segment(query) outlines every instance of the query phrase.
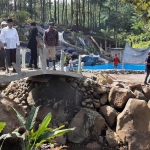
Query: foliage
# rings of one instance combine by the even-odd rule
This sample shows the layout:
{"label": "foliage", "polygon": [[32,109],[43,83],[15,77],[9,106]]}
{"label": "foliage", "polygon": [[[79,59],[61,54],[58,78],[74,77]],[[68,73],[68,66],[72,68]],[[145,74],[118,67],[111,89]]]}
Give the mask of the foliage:
{"label": "foliage", "polygon": [[[14,4],[11,3],[11,0],[0,0],[0,14],[2,19],[8,17],[8,15],[13,18],[19,22],[24,22],[24,21],[28,22],[35,21],[39,23],[47,23],[52,20],[59,26],[66,26],[64,27],[71,30],[73,29],[76,31],[84,31],[82,32],[90,31],[90,33],[98,33],[103,30],[103,38],[101,34],[97,34],[101,39],[105,39],[110,40],[110,38],[124,46],[126,41],[130,41],[129,36],[130,35],[136,36],[141,33],[145,34],[146,33],[143,27],[150,19],[150,0],[69,0],[58,0],[60,1],[54,0],[22,0],[14,1]],[[20,36],[22,40],[26,40],[21,34]],[[144,41],[144,44],[148,41]],[[74,29],[74,25],[76,28]]]}
{"label": "foliage", "polygon": [[26,11],[16,11],[18,12],[13,12],[9,14],[9,17],[14,19],[15,20],[20,23],[22,23],[28,20],[30,16],[30,14]]}
{"label": "foliage", "polygon": [[0,134],[4,128],[5,128],[6,124],[5,122],[0,122]]}
{"label": "foliage", "polygon": [[135,10],[135,12],[141,12],[142,13],[142,17],[145,22],[149,21],[150,19],[150,1],[148,0],[123,0],[121,1],[126,2],[134,4]]}
{"label": "foliage", "polygon": [[[52,143],[55,137],[61,136],[68,132],[75,130],[73,129],[75,128],[65,129],[62,130],[63,127],[64,129],[64,126],[62,126],[56,129],[48,128],[48,126],[50,123],[52,118],[52,114],[50,113],[47,114],[47,115],[42,122],[39,127],[37,131],[34,131],[33,129],[33,125],[34,127],[36,116],[37,118],[38,111],[40,107],[32,107],[32,108],[26,121],[25,119],[16,109],[12,108],[16,114],[19,120],[23,127],[23,128],[16,129],[13,133],[14,135],[15,133],[18,137],[23,139],[24,140],[23,145],[23,150],[31,150],[36,147],[38,147],[45,142],[49,142]],[[24,130],[24,132],[22,133],[20,133],[20,130]]]}
{"label": "foliage", "polygon": [[90,46],[88,47],[87,48],[88,52],[93,53],[95,53],[97,51],[94,47]]}

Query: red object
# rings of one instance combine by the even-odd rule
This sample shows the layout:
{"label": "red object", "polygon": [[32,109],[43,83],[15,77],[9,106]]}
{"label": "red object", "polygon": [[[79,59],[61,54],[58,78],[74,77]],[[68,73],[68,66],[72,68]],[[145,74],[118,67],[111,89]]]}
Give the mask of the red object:
{"label": "red object", "polygon": [[117,65],[118,65],[119,61],[120,62],[118,57],[115,57],[114,60],[114,64]]}

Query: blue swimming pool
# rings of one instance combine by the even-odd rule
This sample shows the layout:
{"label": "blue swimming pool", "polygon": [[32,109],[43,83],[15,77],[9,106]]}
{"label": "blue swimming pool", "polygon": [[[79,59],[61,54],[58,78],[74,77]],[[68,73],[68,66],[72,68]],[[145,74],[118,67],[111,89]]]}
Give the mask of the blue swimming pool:
{"label": "blue swimming pool", "polygon": [[[118,69],[133,70],[142,70],[140,71],[145,70],[145,64],[124,64],[122,67],[122,64],[119,64],[118,67]],[[110,70],[114,69],[114,65],[112,64],[99,64],[101,65],[88,66],[84,66],[84,69],[87,70]]]}

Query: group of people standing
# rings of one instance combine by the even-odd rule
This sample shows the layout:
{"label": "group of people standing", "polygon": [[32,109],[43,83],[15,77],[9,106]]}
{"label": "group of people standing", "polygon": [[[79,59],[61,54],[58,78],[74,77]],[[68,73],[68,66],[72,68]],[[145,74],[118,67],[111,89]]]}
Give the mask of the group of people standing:
{"label": "group of people standing", "polygon": [[[58,32],[55,28],[54,30],[54,23],[52,22],[49,23],[49,28],[46,30],[45,31],[43,37],[44,46],[47,50],[46,60],[47,64],[47,68],[45,69],[49,70],[50,69],[49,62],[50,55],[53,63],[53,70],[56,70],[55,63],[56,59],[55,55],[56,57],[56,50],[55,46],[59,45],[58,44],[59,37],[58,36]],[[31,58],[29,64],[29,69],[32,69],[32,64],[34,64],[34,69],[39,69],[37,65],[37,48],[41,47],[41,45],[39,41],[38,34],[38,30],[36,26],[36,23],[34,22],[30,24],[32,25],[30,26],[32,26],[29,31],[29,39],[28,46],[27,46],[31,51]]]}
{"label": "group of people standing", "polygon": [[[20,43],[19,38],[19,36],[17,30],[13,27],[13,23],[14,24],[12,19],[8,19],[7,21],[3,21],[1,24],[2,30],[1,28],[0,41],[0,49],[5,52],[4,53],[6,71],[9,72],[8,66],[13,66],[12,64],[12,63],[16,63],[16,51],[19,50]],[[54,30],[54,23],[52,22],[50,22],[49,27],[47,30],[45,30],[43,37],[44,46],[48,51],[46,56],[47,68],[45,68],[49,70],[49,59],[50,55],[53,63],[53,70],[56,70],[55,66],[55,62],[56,58],[55,59],[56,51],[55,46],[59,45],[58,44],[58,32],[55,28]],[[31,50],[31,55],[29,65],[29,69],[39,69],[37,64],[38,52],[37,53],[38,49],[39,48],[43,46],[40,43],[38,34],[38,30],[35,22],[33,22],[31,23],[31,27],[29,30],[29,41],[27,47],[28,48]],[[13,67],[13,71],[11,72],[15,73],[16,71],[17,70]],[[34,68],[33,66],[34,63]]]}

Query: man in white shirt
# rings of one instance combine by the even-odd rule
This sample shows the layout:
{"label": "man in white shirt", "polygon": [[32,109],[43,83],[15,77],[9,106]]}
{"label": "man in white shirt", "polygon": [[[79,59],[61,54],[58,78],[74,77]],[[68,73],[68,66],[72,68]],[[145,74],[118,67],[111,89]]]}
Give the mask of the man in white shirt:
{"label": "man in white shirt", "polygon": [[[8,19],[7,22],[7,27],[3,28],[1,31],[1,38],[2,42],[4,45],[4,47],[6,51],[6,55],[7,65],[9,60],[10,60],[11,65],[13,62],[16,63],[16,52],[17,46],[18,48],[20,44],[19,39],[18,33],[16,29],[14,28],[13,27],[13,21],[12,19]],[[16,71],[13,67],[13,72],[17,72]]]}

